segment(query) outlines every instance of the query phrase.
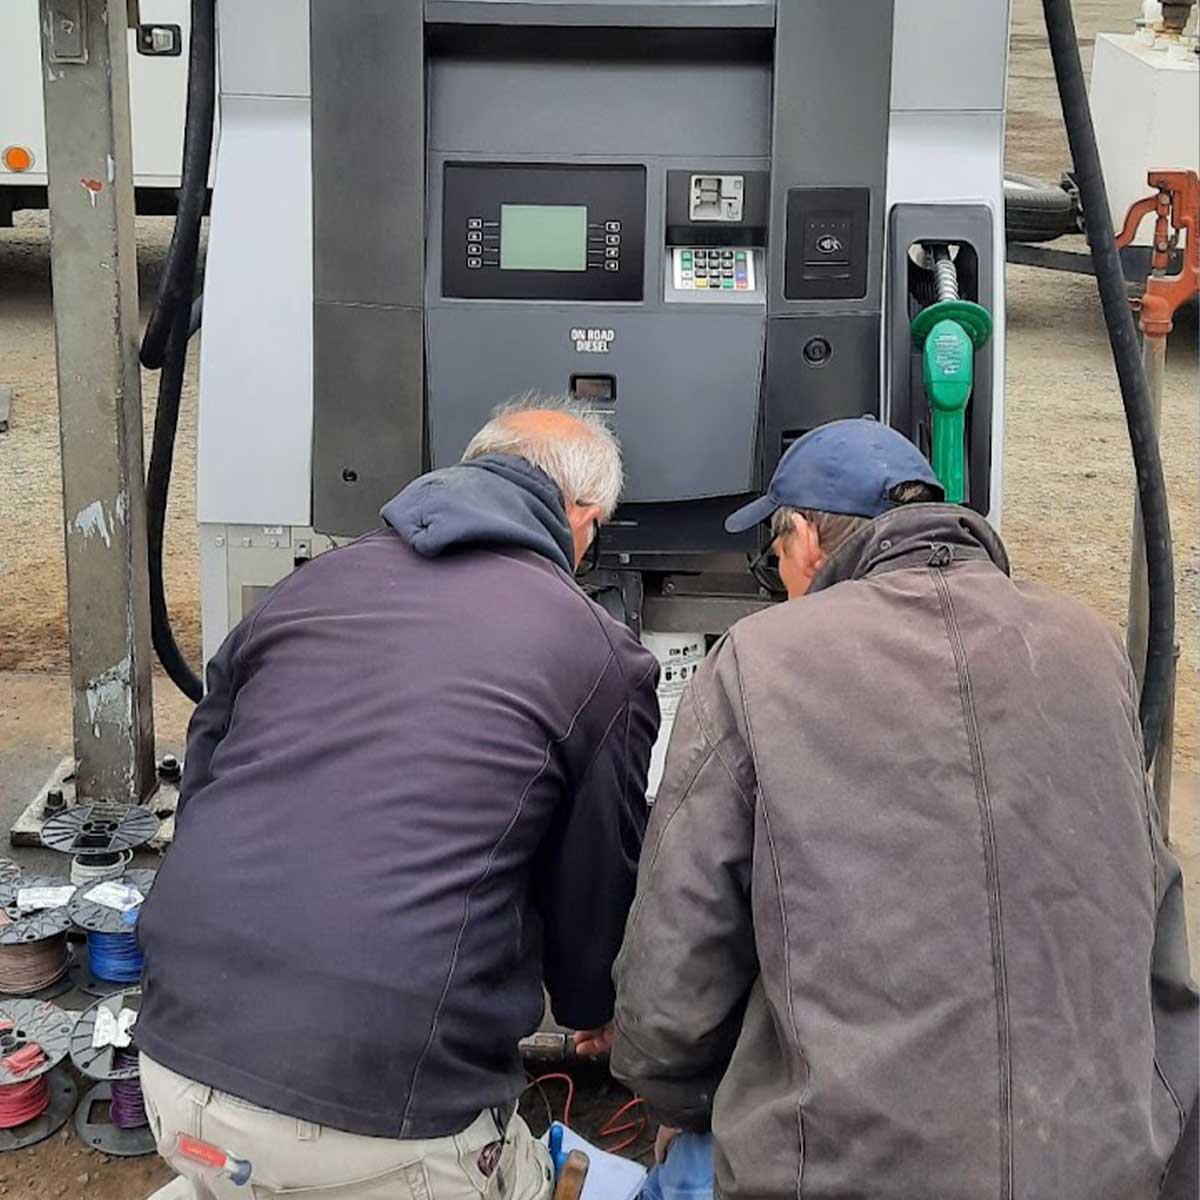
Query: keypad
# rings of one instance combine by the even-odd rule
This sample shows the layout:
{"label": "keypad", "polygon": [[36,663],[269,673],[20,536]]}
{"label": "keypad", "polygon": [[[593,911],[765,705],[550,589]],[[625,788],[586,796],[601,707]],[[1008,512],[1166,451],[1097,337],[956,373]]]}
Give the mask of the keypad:
{"label": "keypad", "polygon": [[756,289],[753,254],[750,250],[733,247],[675,247],[673,251],[673,283],[677,290],[710,290],[752,291]]}

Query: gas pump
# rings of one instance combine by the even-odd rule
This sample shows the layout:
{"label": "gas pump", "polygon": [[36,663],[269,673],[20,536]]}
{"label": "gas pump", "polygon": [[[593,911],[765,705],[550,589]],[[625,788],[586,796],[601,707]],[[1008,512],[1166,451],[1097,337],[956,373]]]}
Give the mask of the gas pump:
{"label": "gas pump", "polygon": [[[508,0],[267,0],[220,9],[217,72],[192,71],[200,84],[219,76],[221,125],[206,272],[200,374],[197,486],[205,656],[297,562],[377,525],[379,506],[419,472],[453,463],[495,403],[526,391],[572,392],[604,413],[622,439],[628,482],[623,504],[603,535],[591,586],[639,633],[677,659],[769,600],[745,569],[760,534],[725,535],[722,517],[766,479],[789,444],[819,423],[870,414],[904,431],[935,458],[953,496],[999,522],[1003,410],[1003,133],[1009,11],[1006,2],[963,0],[948,18],[939,0],[885,0],[868,8],[827,0],[582,0],[544,5]],[[1057,46],[1064,4],[1047,2],[1048,27]],[[172,674],[194,695],[199,683],[167,655]],[[1069,126],[1082,124],[1063,93]]]}

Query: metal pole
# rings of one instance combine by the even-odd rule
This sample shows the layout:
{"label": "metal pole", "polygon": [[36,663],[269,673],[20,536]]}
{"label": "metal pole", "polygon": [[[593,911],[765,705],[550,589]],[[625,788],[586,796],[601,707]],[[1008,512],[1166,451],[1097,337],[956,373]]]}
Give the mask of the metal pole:
{"label": "metal pole", "polygon": [[40,0],[41,34],[62,463],[76,788],[79,797],[127,803],[147,798],[155,784],[140,379],[137,355],[138,312],[125,0]]}
{"label": "metal pole", "polygon": [[[1140,689],[1143,682],[1146,661],[1149,619],[1149,608],[1145,546],[1140,507],[1135,496],[1127,633],[1127,650]],[[1174,736],[1176,671],[1179,649],[1176,645],[1170,673],[1161,735],[1153,764],[1148,764],[1152,772],[1152,784],[1164,839],[1168,837],[1170,810]],[[1160,426],[1167,343],[1167,335],[1143,332],[1142,360],[1145,370],[1156,437]]]}
{"label": "metal pole", "polygon": [[[1135,493],[1127,632],[1127,649],[1140,689],[1143,680],[1146,662],[1149,615],[1146,555],[1141,510]],[[1145,369],[1152,419],[1156,436],[1160,427],[1167,338],[1163,336],[1143,334],[1142,359]]]}
{"label": "metal pole", "polygon": [[1173,655],[1162,731],[1152,770],[1152,785],[1159,816],[1160,828],[1164,840],[1169,840],[1172,785],[1176,689],[1177,672],[1180,649],[1177,643]]}

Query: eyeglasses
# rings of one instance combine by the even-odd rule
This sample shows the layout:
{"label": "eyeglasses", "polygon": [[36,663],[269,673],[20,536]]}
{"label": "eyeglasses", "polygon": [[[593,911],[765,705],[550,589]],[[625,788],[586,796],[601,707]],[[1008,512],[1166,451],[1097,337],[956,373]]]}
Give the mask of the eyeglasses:
{"label": "eyeglasses", "polygon": [[600,555],[600,523],[597,519],[593,524],[593,536],[576,573],[576,577],[583,577],[595,571],[599,565]]}
{"label": "eyeglasses", "polygon": [[787,595],[787,590],[782,580],[779,570],[779,559],[775,549],[776,538],[772,539],[756,556],[749,560],[749,571],[761,587],[773,596],[780,597]]}

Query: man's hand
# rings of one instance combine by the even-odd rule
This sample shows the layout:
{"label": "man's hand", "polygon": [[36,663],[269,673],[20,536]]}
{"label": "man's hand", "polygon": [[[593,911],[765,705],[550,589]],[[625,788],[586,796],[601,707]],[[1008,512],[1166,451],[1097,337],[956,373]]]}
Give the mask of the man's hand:
{"label": "man's hand", "polygon": [[573,1034],[574,1047],[577,1054],[586,1057],[594,1057],[611,1053],[614,1041],[614,1034],[612,1022],[595,1029],[578,1031]]}
{"label": "man's hand", "polygon": [[666,1159],[671,1142],[680,1133],[680,1129],[660,1124],[655,1140],[654,1151],[656,1164],[662,1164]]}

